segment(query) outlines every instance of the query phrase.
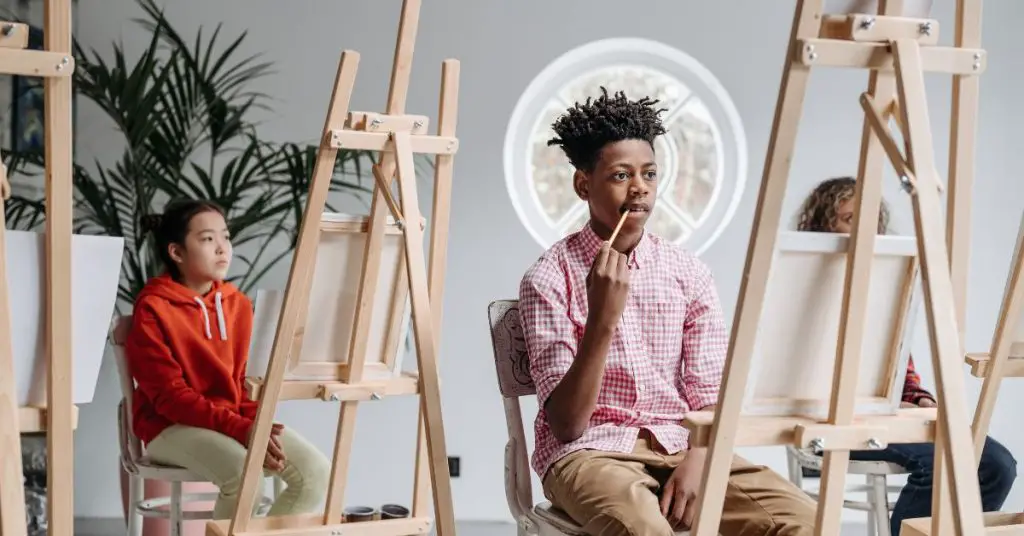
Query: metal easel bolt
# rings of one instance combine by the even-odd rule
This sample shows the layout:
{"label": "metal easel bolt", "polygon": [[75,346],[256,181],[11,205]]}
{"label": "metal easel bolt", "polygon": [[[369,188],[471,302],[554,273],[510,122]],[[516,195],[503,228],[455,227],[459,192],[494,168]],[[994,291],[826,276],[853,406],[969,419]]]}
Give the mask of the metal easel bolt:
{"label": "metal easel bolt", "polygon": [[926,21],[928,22],[921,23],[919,27],[919,31],[921,34],[930,36],[932,31],[932,21]]}
{"label": "metal easel bolt", "polygon": [[819,437],[820,438],[815,438],[810,441],[809,445],[811,449],[815,452],[822,452],[824,449],[824,443],[825,445],[824,439]]}
{"label": "metal easel bolt", "polygon": [[15,29],[15,25],[10,23],[8,23],[3,25],[2,32],[4,36],[9,36],[13,34]]}
{"label": "metal easel bolt", "polygon": [[868,447],[872,449],[881,449],[882,447],[881,443],[875,438],[870,438],[867,443]]}
{"label": "metal easel bolt", "polygon": [[340,398],[338,394],[336,393],[332,393],[330,396],[330,400],[333,401],[340,401]]}
{"label": "metal easel bolt", "polygon": [[808,57],[810,61],[813,61],[817,59],[818,55],[815,51],[815,49],[814,45],[808,45],[807,47]]}
{"label": "metal easel bolt", "polygon": [[370,126],[371,130],[375,130],[379,127],[382,122],[379,118],[376,118],[371,121]]}
{"label": "metal easel bolt", "polygon": [[875,17],[867,17],[861,22],[860,27],[861,30],[870,30],[874,26],[875,22]]}
{"label": "metal easel bolt", "polygon": [[375,392],[373,393],[371,393],[371,400],[381,400],[382,398],[383,397],[379,394]]}
{"label": "metal easel bolt", "polygon": [[423,121],[419,120],[418,120],[413,123],[414,129],[418,129],[423,126]]}
{"label": "metal easel bolt", "polygon": [[904,190],[910,194],[913,190],[913,185],[909,178],[905,174],[899,179]]}

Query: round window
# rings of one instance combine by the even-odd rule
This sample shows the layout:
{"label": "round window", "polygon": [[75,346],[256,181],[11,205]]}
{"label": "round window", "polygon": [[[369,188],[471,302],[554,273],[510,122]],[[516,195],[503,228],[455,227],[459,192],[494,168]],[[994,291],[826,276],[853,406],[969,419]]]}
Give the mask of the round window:
{"label": "round window", "polygon": [[746,140],[737,112],[724,89],[704,67],[688,55],[660,43],[639,39],[608,39],[584,45],[561,56],[535,78],[517,103],[507,130],[504,153],[505,176],[508,190],[518,215],[533,237],[545,248],[584,225],[589,217],[586,204],[576,196],[572,186],[573,168],[558,146],[547,146],[547,141],[555,136],[549,125],[572,104],[600,95],[601,85],[611,93],[622,91],[633,100],[647,95],[660,101],[658,106],[669,110],[661,115],[667,133],[654,143],[660,174],[657,206],[648,223],[649,230],[700,255],[716,239],[730,219],[741,196],[746,178]]}

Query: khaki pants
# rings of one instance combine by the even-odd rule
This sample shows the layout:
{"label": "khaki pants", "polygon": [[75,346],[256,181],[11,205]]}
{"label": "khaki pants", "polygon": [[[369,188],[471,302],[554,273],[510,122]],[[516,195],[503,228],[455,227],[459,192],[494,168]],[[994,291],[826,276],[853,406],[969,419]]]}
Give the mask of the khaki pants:
{"label": "khaki pants", "polygon": [[[553,464],[543,481],[544,493],[553,505],[564,511],[593,536],[672,536],[673,530],[661,512],[657,492],[685,456],[684,452],[673,455],[661,454],[652,448],[655,443],[647,433],[642,433],[633,452],[629,454],[584,450],[569,454]],[[803,536],[813,534],[817,504],[797,487],[766,467],[753,465],[739,457],[734,457],[726,493],[719,532],[729,536]]]}
{"label": "khaki pants", "polygon": [[[180,466],[196,473],[219,487],[219,495],[214,507],[213,518],[220,520],[233,517],[242,481],[242,475],[247,449],[231,437],[209,429],[177,425],[173,425],[162,432],[147,445],[147,453],[154,462]],[[320,451],[291,429],[285,426],[279,437],[287,461],[280,475],[287,487],[276,500],[267,515],[274,516],[316,512],[326,494],[331,463]],[[263,484],[261,480],[254,509],[258,506]]]}

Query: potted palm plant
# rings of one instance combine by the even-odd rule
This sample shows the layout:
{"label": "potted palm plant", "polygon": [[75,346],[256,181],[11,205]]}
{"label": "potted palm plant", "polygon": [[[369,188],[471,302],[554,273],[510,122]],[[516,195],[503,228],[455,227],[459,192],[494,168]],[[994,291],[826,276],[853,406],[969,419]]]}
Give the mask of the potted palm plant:
{"label": "potted palm plant", "polygon": [[[107,115],[124,139],[124,150],[108,160],[74,163],[75,232],[125,237],[123,275],[118,295],[120,308],[130,304],[147,279],[159,270],[139,221],[148,214],[159,213],[168,199],[181,196],[214,200],[224,208],[237,252],[231,279],[244,292],[252,292],[262,276],[290,256],[294,248],[318,146],[302,143],[265,140],[252,117],[256,111],[270,109],[271,97],[252,89],[253,83],[271,73],[272,63],[261,60],[261,55],[242,56],[239,52],[246,37],[245,32],[228,41],[222,38],[220,25],[207,34],[201,27],[194,39],[186,39],[172,26],[154,0],[137,0],[145,16],[135,20],[152,33],[147,48],[131,55],[139,59],[130,63],[122,45],[115,41],[110,52],[86,51],[76,40],[73,44],[77,68],[73,76],[76,98],[91,101]],[[375,156],[374,151],[339,150],[331,191],[368,203],[372,178],[367,174]],[[43,199],[27,194],[15,194],[7,203],[8,229],[37,230],[45,221]],[[43,148],[4,151],[9,172],[43,184]]]}

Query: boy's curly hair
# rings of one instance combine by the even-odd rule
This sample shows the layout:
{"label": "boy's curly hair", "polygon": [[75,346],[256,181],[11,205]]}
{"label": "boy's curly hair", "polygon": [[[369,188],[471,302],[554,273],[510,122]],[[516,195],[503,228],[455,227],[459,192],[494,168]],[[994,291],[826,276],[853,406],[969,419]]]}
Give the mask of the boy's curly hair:
{"label": "boy's curly hair", "polygon": [[608,143],[629,139],[638,139],[646,141],[652,145],[656,137],[666,132],[658,115],[667,109],[654,107],[659,101],[645,97],[631,102],[621,90],[609,98],[606,88],[601,86],[602,95],[595,99],[588,97],[584,104],[576,103],[551,125],[557,137],[548,140],[547,145],[559,145],[574,167],[586,171],[591,171],[596,163],[601,149]]}
{"label": "boy's curly hair", "polygon": [[[815,187],[805,200],[802,206],[797,227],[797,231],[820,232],[834,232],[838,218],[837,209],[842,202],[853,198],[855,191],[855,178],[846,176],[831,178],[823,181]],[[878,234],[887,234],[890,216],[886,202],[882,200],[879,211]]]}

